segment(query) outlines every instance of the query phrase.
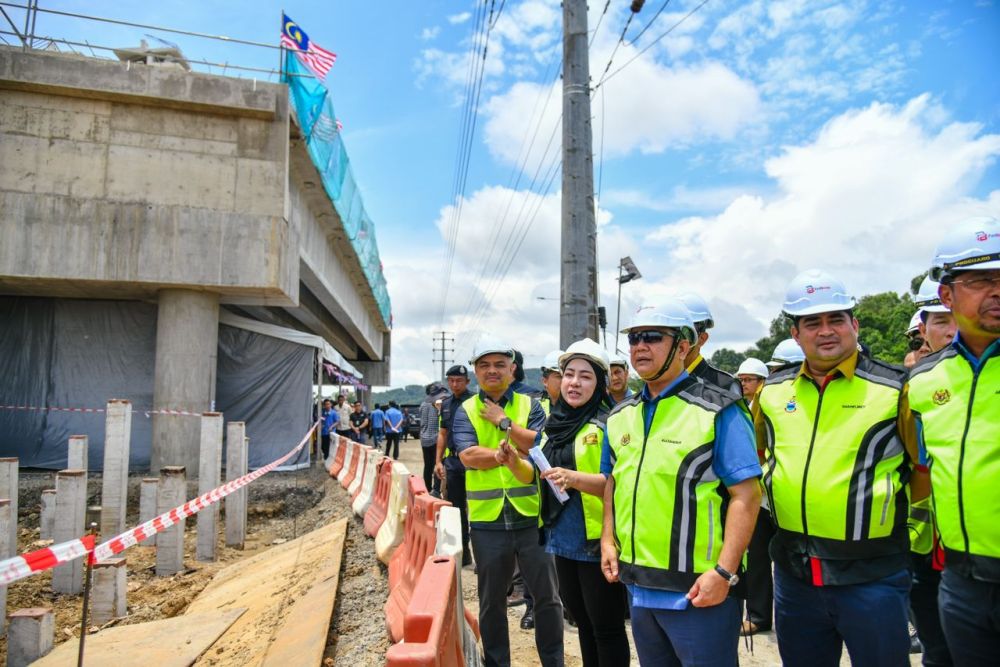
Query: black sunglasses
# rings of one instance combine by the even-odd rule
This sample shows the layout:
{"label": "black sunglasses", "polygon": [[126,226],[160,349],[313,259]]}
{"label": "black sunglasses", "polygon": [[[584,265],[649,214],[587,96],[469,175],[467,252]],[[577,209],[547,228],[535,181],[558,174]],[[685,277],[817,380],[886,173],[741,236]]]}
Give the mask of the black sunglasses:
{"label": "black sunglasses", "polygon": [[627,334],[628,342],[630,346],[635,346],[642,342],[650,344],[660,343],[665,337],[667,335],[660,331],[648,330],[649,331],[631,332]]}

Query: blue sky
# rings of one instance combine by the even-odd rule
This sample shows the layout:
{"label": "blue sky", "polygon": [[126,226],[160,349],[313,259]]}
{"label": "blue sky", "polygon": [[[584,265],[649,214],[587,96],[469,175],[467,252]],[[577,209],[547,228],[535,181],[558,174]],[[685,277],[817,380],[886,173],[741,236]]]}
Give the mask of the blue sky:
{"label": "blue sky", "polygon": [[[995,65],[1000,62],[1000,8],[992,1],[711,0],[641,56],[634,56],[701,2],[672,0],[637,42],[618,47],[607,82],[593,96],[595,171],[600,169],[599,258],[601,301],[614,314],[618,257],[631,255],[645,277],[623,288],[623,314],[670,293],[696,289],[707,296],[719,322],[709,346],[742,346],[760,337],[777,311],[785,283],[800,269],[819,267],[841,276],[858,295],[891,289],[905,291],[909,278],[924,269],[941,230],[969,214],[1000,216],[1000,105]],[[558,304],[537,298],[559,294],[559,178],[551,192],[526,187],[539,164],[549,166],[541,151],[559,119],[560,89],[551,75],[561,58],[561,11],[557,0],[507,0],[493,26],[446,304],[442,301],[458,142],[469,52],[479,2],[289,2],[283,9],[317,42],[340,56],[328,79],[355,173],[376,228],[394,309],[393,385],[432,380],[431,337],[442,328],[456,336],[456,358],[465,359],[476,337],[488,329],[520,346],[533,366],[558,343]],[[263,2],[112,3],[44,2],[45,7],[277,44],[281,6]],[[179,44],[188,57],[273,68],[276,52],[138,29],[90,23],[42,14],[36,33],[111,46],[133,46],[147,32]],[[591,66],[596,84],[628,19],[628,0],[613,0],[603,19],[604,0],[591,0]],[[525,236],[507,271],[493,266],[516,226]],[[630,43],[664,3],[648,0],[625,34]],[[509,187],[521,164],[519,146],[542,124],[518,189]]]}

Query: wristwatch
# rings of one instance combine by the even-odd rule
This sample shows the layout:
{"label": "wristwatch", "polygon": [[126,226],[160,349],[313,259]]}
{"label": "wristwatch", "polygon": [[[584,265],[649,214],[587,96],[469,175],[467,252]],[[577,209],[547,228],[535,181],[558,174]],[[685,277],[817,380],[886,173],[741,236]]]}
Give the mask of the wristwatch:
{"label": "wristwatch", "polygon": [[503,417],[498,424],[498,428],[503,431],[506,431],[511,428],[512,424],[512,420],[508,417]]}
{"label": "wristwatch", "polygon": [[715,572],[719,574],[722,577],[727,580],[729,586],[732,587],[736,585],[739,581],[739,577],[737,574],[731,573],[717,564],[716,564],[714,568]]}

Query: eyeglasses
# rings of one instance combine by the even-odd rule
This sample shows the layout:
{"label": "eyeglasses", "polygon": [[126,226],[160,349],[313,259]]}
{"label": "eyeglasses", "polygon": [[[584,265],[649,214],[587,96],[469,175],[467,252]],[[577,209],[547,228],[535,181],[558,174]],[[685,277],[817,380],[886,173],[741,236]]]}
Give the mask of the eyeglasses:
{"label": "eyeglasses", "polygon": [[646,330],[648,331],[633,332],[627,333],[628,342],[630,346],[636,346],[642,343],[651,344],[660,343],[666,335],[664,332],[652,330]]}
{"label": "eyeglasses", "polygon": [[951,284],[957,284],[962,285],[968,290],[976,292],[983,292],[994,286],[1000,287],[1000,272],[996,275],[960,280],[953,280]]}

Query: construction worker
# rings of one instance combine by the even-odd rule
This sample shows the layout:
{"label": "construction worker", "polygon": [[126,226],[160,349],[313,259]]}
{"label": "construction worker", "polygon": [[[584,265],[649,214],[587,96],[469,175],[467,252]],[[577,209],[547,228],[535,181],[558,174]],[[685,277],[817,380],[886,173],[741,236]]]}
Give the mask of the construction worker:
{"label": "construction worker", "polygon": [[912,469],[917,459],[914,419],[907,405],[904,370],[858,353],[858,322],[852,315],[856,302],[840,281],[820,270],[800,272],[788,286],[782,311],[792,320],[791,333],[805,355],[804,363],[772,372],[761,391],[754,412],[758,439],[766,444],[765,487],[776,531],[770,550],[774,566],[775,628],[784,665],[818,667],[839,665],[844,643],[855,667],[909,665],[908,592],[910,587],[907,482],[916,501],[929,493],[926,475]]}
{"label": "construction worker", "polygon": [[608,389],[609,403],[612,406],[632,396],[633,392],[629,389],[628,384],[629,374],[628,361],[622,357],[615,357],[610,360],[610,367]]}
{"label": "construction worker", "polygon": [[799,344],[792,338],[788,338],[778,343],[772,354],[772,358],[766,364],[771,372],[778,368],[791,364],[799,367],[805,360],[805,356]]}
{"label": "construction worker", "polygon": [[922,311],[918,310],[911,318],[906,332],[908,351],[904,358],[903,365],[907,368],[911,368],[922,358],[931,352],[926,343],[921,332],[922,316]]}
{"label": "construction worker", "polygon": [[[770,542],[774,535],[774,529],[766,499],[764,496],[747,552],[747,566],[744,579],[747,590],[745,619],[742,624],[743,634],[748,635],[771,630],[773,613],[773,584],[771,559],[768,551]],[[741,385],[744,399],[752,410],[765,380],[769,374],[768,368],[761,360],[751,357],[744,360],[737,370],[736,376]],[[757,441],[759,461],[764,462],[763,441]]]}
{"label": "construction worker", "polygon": [[930,353],[936,352],[951,344],[957,330],[955,320],[949,308],[943,304],[938,294],[939,283],[928,276],[923,281],[917,296],[914,300],[919,309],[920,322],[918,326],[920,335],[926,343]]}
{"label": "construction worker", "polygon": [[685,360],[697,339],[695,324],[683,302],[671,298],[654,307],[640,309],[627,329],[632,367],[645,383],[641,393],[616,405],[607,420],[600,471],[607,476],[601,544],[602,569],[608,581],[623,581],[631,592],[631,622],[637,654],[641,665],[736,665],[741,606],[732,594],[740,576],[741,560],[751,536],[760,500],[760,469],[750,422],[742,399],[685,371]]}
{"label": "construction worker", "polygon": [[539,401],[547,416],[550,414],[551,408],[558,400],[562,376],[559,366],[559,360],[563,352],[562,350],[555,350],[548,353],[543,360],[541,368],[543,387],[544,391]]}
{"label": "construction worker", "polygon": [[[487,337],[476,345],[471,361],[480,388],[478,394],[466,400],[455,413],[452,432],[455,448],[466,469],[466,492],[470,524],[470,537],[477,564],[480,628],[487,665],[510,666],[510,652],[506,606],[506,595],[517,560],[526,585],[533,597],[536,648],[542,665],[562,667],[563,663],[563,637],[562,606],[559,600],[553,559],[539,543],[539,495],[531,466],[512,453],[511,446],[527,449],[539,443],[546,418],[538,400],[513,391],[514,373],[514,351],[508,344]],[[528,478],[517,477],[526,466]]]}
{"label": "construction worker", "polygon": [[709,364],[701,355],[701,349],[709,338],[708,330],[714,327],[714,320],[707,303],[700,295],[690,292],[681,295],[680,299],[690,312],[697,331],[697,337],[685,359],[686,368],[688,373],[722,388],[738,397],[742,397],[742,391],[740,386],[733,376]]}
{"label": "construction worker", "polygon": [[996,484],[1000,476],[1000,276],[1000,222],[992,218],[972,218],[961,223],[947,233],[937,250],[930,276],[940,282],[939,293],[943,305],[950,309],[959,331],[950,345],[921,360],[910,372],[910,402],[919,422],[924,460],[930,471],[933,493],[933,516],[946,557],[939,592],[940,618],[954,665],[996,665],[1000,654],[1000,505]]}
{"label": "construction worker", "polygon": [[453,439],[453,421],[458,408],[473,395],[468,389],[469,380],[468,369],[463,365],[454,365],[445,372],[450,394],[442,400],[439,418],[439,430],[436,449],[435,475],[444,482],[444,494],[447,500],[461,512],[463,552],[462,561],[463,566],[471,565],[472,561],[469,546],[468,512],[466,494],[465,468],[455,450]]}
{"label": "construction worker", "polygon": [[552,467],[541,475],[569,496],[565,503],[560,500],[549,484],[541,484],[541,515],[545,531],[545,550],[554,556],[561,599],[577,625],[584,667],[615,667],[629,664],[630,652],[625,626],[626,598],[621,584],[605,581],[600,568],[600,547],[605,479],[600,473],[601,446],[607,413],[604,399],[607,387],[608,358],[604,348],[590,338],[570,344],[559,360],[562,381],[560,395],[554,404],[545,428],[542,451]]}

